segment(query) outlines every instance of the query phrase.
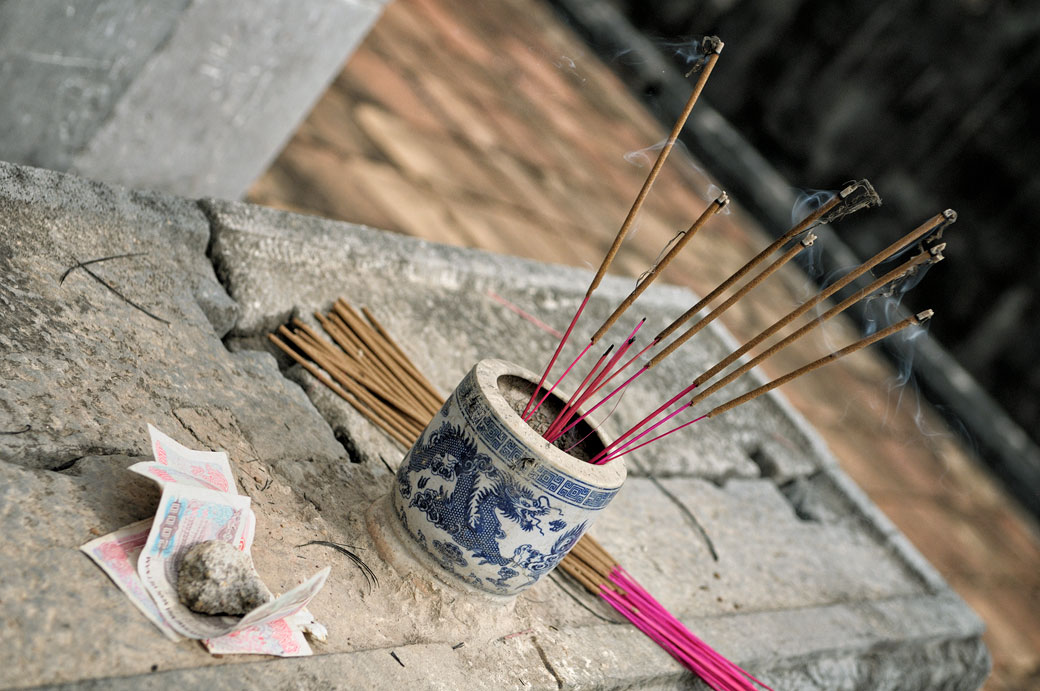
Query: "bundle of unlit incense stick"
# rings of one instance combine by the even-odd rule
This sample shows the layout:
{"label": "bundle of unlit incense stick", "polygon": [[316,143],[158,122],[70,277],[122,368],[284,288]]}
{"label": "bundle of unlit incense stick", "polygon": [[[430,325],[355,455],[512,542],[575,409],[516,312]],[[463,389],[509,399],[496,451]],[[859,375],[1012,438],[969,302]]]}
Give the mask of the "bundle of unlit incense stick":
{"label": "bundle of unlit incense stick", "polygon": [[[590,462],[602,465],[707,418],[726,412],[798,377],[932,317],[930,310],[906,317],[830,354],[733,398],[662,432],[660,428],[734,382],[754,367],[860,301],[876,295],[898,295],[914,284],[924,268],[943,259],[942,231],[957,219],[952,209],[932,217],[836,281],[734,350],[604,447]],[[444,401],[369,311],[360,314],[340,299],[327,315],[315,314],[332,343],[302,322],[293,319],[293,330],[283,326],[270,340],[405,447],[411,446]],[[612,346],[590,367],[568,400],[542,434],[562,448],[565,434],[614,398],[816,241],[810,229],[881,202],[869,182],[861,179],[827,195],[816,207],[627,359],[645,321],[640,321],[617,348]],[[559,565],[592,593],[600,596],[654,641],[716,690],[753,690],[765,686],[707,646],[656,601],[592,538],[585,535]],[[600,284],[636,218],[722,50],[722,41],[710,36],[701,42],[701,56],[693,71],[700,71],[691,95],[545,369],[522,415],[529,422],[534,414],[704,225],[730,203],[725,192],[717,196],[685,231],[681,231],[637,282],[635,288],[594,332],[582,351],[549,386],[545,384],[591,297]],[[740,359],[884,263],[892,260],[902,261],[820,314],[811,314],[805,323],[746,361]],[[608,386],[645,354],[648,358],[612,388]],[[665,346],[665,341],[685,326],[685,330]]]}

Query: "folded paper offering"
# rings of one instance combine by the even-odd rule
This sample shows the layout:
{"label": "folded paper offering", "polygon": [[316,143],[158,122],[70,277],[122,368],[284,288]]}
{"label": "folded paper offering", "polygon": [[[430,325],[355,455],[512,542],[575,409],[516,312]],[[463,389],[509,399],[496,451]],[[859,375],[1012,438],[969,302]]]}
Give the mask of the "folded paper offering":
{"label": "folded paper offering", "polygon": [[155,517],[130,525],[83,545],[81,549],[94,560],[149,620],[174,642],[183,638],[200,639],[212,654],[265,654],[281,656],[300,656],[313,654],[303,632],[324,641],[325,630],[305,608],[323,586],[330,571],[328,567],[278,598],[265,593],[267,601],[238,618],[197,613],[182,603],[177,591],[178,570],[187,551],[202,542],[221,541],[248,555],[255,535],[256,519],[248,498],[237,493],[227,453],[198,451],[182,446],[149,424],[153,461],[137,463],[128,469],[149,478],[160,486],[162,494]]}

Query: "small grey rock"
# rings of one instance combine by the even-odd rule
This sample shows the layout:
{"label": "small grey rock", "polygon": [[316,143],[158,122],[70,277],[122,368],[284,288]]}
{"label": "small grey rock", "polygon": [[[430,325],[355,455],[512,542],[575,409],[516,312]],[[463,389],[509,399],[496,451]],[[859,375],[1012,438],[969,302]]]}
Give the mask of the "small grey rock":
{"label": "small grey rock", "polygon": [[192,611],[214,615],[243,615],[272,599],[272,594],[260,579],[254,568],[250,555],[227,543],[217,540],[211,540],[194,545],[186,553],[178,570],[177,590],[180,601]]}

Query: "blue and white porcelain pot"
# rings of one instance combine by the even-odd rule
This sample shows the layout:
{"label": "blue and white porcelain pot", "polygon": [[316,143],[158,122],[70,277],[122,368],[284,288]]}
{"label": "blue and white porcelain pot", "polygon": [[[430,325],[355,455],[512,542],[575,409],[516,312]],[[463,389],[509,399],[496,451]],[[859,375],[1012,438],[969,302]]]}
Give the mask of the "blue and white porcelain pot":
{"label": "blue and white porcelain pot", "polygon": [[[491,358],[477,363],[461,382],[402,461],[392,495],[393,513],[423,561],[449,583],[461,582],[487,594],[510,597],[533,585],[562,559],[621,488],[627,473],[621,459],[599,467],[583,461],[601,449],[605,441],[582,422],[561,447],[580,442],[569,454],[548,442],[518,415],[534,390],[537,376],[519,366]],[[539,412],[543,428],[562,404],[552,395]]]}

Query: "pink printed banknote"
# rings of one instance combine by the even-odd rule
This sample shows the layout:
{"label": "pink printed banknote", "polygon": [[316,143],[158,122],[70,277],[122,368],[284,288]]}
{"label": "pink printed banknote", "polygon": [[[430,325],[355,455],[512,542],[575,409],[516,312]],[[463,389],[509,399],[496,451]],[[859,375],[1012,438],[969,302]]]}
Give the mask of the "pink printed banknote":
{"label": "pink printed banknote", "polygon": [[131,600],[165,635],[175,642],[183,637],[202,639],[213,654],[245,653],[296,656],[312,654],[302,630],[323,641],[326,632],[305,607],[323,586],[330,569],[326,568],[300,585],[240,618],[207,616],[193,612],[180,603],[176,593],[176,569],[180,555],[196,543],[219,538],[248,553],[255,534],[256,521],[248,497],[238,495],[226,453],[197,451],[184,447],[149,424],[154,461],[134,464],[130,469],[155,481],[164,490],[155,519],[138,522],[85,544],[81,549],[96,562]]}

